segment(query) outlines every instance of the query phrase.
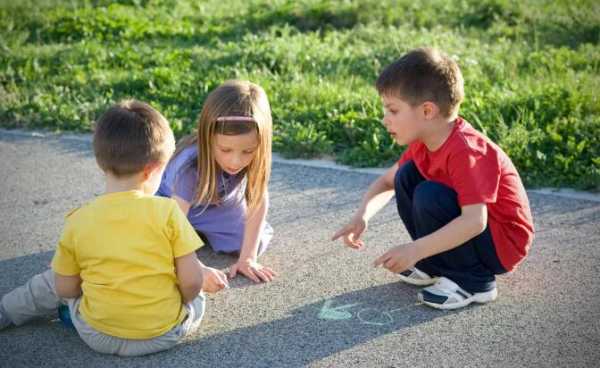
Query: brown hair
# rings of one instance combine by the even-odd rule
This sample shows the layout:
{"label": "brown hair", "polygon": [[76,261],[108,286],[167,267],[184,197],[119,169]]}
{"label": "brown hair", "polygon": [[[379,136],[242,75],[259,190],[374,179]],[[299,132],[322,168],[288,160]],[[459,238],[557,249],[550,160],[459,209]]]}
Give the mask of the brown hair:
{"label": "brown hair", "polygon": [[146,103],[134,100],[124,100],[110,107],[99,119],[96,123],[93,139],[93,145],[96,161],[102,170],[119,177],[131,175],[141,172],[148,163],[155,162],[167,162],[170,156],[174,145],[174,137],[167,121],[162,114]]}
{"label": "brown hair", "polygon": [[429,101],[435,103],[444,117],[450,117],[458,113],[458,109],[464,97],[464,84],[462,74],[457,63],[445,54],[436,49],[430,48],[419,48],[409,52],[383,70],[376,81],[376,88],[380,95],[396,95],[413,106]]}
{"label": "brown hair", "polygon": [[[254,129],[258,134],[259,145],[254,157],[248,166],[244,171],[247,177],[247,182],[245,190],[245,198],[250,211],[256,209],[266,197],[268,183],[271,171],[272,127],[272,120],[269,102],[265,91],[259,86],[248,81],[232,80],[224,83],[215,89],[207,96],[197,122],[197,132],[182,139],[179,143],[174,157],[183,149],[193,144],[197,144],[198,154],[197,164],[198,176],[198,183],[193,205],[220,203],[221,199],[218,192],[217,183],[218,167],[213,155],[214,134],[238,135],[250,132]],[[245,117],[247,121],[220,121],[219,118],[232,116]]]}

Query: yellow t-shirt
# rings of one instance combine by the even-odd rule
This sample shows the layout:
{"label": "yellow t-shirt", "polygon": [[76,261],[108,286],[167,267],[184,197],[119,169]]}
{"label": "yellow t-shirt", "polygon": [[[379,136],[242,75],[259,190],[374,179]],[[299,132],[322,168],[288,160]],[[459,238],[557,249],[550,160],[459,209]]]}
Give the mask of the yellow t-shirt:
{"label": "yellow t-shirt", "polygon": [[79,310],[84,320],[93,328],[108,335],[130,339],[148,339],[166,333],[187,316],[177,285],[174,259],[192,252],[201,247],[203,243],[174,200],[160,197],[146,195],[138,191],[108,193],[67,215],[65,226],[52,262],[53,271],[64,276],[81,275],[83,293]]}

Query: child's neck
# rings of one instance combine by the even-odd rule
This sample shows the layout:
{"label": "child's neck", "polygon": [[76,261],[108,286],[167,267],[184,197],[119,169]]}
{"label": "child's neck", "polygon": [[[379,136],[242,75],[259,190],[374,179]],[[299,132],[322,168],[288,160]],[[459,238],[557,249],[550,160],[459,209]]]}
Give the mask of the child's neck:
{"label": "child's neck", "polygon": [[420,139],[431,152],[435,151],[441,147],[449,137],[453,130],[456,117],[452,117],[450,118],[441,118],[436,121],[431,121],[431,129],[426,132]]}
{"label": "child's neck", "polygon": [[145,186],[143,181],[139,174],[134,175],[126,177],[116,177],[108,172],[106,175],[106,185],[105,194],[120,192],[133,191],[138,191],[145,192],[144,188]]}

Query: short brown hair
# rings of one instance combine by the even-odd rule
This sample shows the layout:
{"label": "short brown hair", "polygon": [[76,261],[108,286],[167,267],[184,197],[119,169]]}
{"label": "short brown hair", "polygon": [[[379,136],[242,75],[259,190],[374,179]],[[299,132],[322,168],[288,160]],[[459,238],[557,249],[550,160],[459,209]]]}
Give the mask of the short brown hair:
{"label": "short brown hair", "polygon": [[155,162],[167,162],[174,147],[174,137],[167,121],[162,114],[146,103],[134,100],[124,100],[110,107],[96,122],[93,140],[93,146],[96,159],[101,169],[116,176],[127,176],[141,172],[148,163]]}
{"label": "short brown hair", "polygon": [[385,68],[379,76],[376,82],[376,87],[380,95],[396,95],[413,106],[429,101],[437,105],[444,116],[451,116],[456,113],[464,97],[463,77],[459,67],[456,62],[445,54],[436,49],[430,48],[419,48],[409,52],[396,61]]}

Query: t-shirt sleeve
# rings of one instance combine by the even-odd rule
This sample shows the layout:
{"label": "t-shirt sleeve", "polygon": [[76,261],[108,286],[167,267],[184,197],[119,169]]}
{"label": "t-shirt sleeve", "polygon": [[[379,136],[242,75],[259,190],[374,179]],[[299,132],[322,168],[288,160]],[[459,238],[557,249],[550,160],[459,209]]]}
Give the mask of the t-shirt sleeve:
{"label": "t-shirt sleeve", "polygon": [[173,208],[170,215],[167,226],[168,226],[168,232],[173,251],[173,255],[175,258],[180,257],[195,251],[204,244],[177,204],[173,201]]}
{"label": "t-shirt sleeve", "polygon": [[463,206],[480,203],[492,203],[496,202],[501,172],[499,158],[495,151],[489,150],[485,154],[480,152],[469,149],[465,149],[450,157],[448,163],[449,173],[453,188],[457,192],[459,205]]}
{"label": "t-shirt sleeve", "polygon": [[177,196],[183,199],[188,202],[193,202],[194,197],[198,182],[197,178],[197,174],[193,167],[186,166],[179,170],[176,174],[174,178],[172,196]]}
{"label": "t-shirt sleeve", "polygon": [[65,276],[71,276],[78,275],[81,271],[76,259],[74,244],[72,240],[71,232],[68,222],[64,228],[51,263],[51,268],[56,273]]}

